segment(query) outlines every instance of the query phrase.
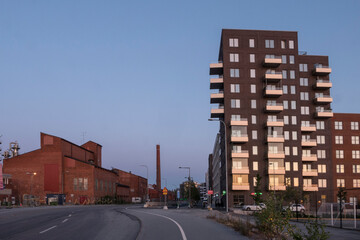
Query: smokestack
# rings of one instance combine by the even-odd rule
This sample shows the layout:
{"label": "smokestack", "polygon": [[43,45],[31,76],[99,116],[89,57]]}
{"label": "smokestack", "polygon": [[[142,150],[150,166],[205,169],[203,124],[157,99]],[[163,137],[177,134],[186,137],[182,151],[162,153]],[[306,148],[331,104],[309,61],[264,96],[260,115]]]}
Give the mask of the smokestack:
{"label": "smokestack", "polygon": [[161,174],[160,157],[160,145],[156,145],[156,160],[157,164],[156,173],[156,181],[157,189],[160,190],[161,190]]}

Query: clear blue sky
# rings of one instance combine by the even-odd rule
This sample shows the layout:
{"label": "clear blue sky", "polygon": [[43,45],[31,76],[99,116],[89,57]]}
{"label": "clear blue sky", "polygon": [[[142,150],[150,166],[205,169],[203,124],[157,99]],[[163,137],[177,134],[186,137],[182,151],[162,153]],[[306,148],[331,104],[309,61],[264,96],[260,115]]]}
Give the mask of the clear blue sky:
{"label": "clear blue sky", "polygon": [[207,121],[210,115],[209,91],[209,63],[217,61],[221,28],[299,31],[299,49],[314,55],[328,55],[332,69],[331,79],[333,83],[332,94],[334,98],[333,108],[335,112],[360,112],[360,82],[358,70],[360,51],[360,1],[353,0],[343,1],[280,0],[276,1],[212,1],[67,1],[9,1],[1,0],[0,5],[0,131],[5,149],[10,141],[19,140],[22,153],[39,148],[39,135],[40,131],[61,137],[77,144],[82,144],[82,132],[86,132],[85,139],[100,143],[103,147],[103,164],[105,168],[115,167],[141,175],[146,177],[146,170],[139,164],[147,164],[149,168],[150,182],[155,182],[155,144],[161,144],[162,176],[167,179],[169,189],[185,180],[188,171],[179,170],[178,166],[190,166],[194,180],[203,182],[207,166],[208,155],[211,151],[219,124]]}

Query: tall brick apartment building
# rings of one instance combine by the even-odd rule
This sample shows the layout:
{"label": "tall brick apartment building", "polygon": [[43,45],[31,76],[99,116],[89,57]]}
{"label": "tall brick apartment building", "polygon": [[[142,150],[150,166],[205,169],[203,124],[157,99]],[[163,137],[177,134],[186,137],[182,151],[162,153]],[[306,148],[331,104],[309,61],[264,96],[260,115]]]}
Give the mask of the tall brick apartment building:
{"label": "tall brick apartment building", "polygon": [[13,191],[17,201],[21,203],[27,195],[32,195],[38,198],[41,202],[45,202],[47,197],[57,194],[65,194],[67,203],[93,203],[105,196],[117,196],[128,202],[133,197],[140,197],[144,199],[146,195],[147,180],[139,176],[116,169],[109,170],[102,167],[102,146],[94,142],[90,141],[80,146],[61,138],[43,133],[41,133],[41,148],[27,153],[6,159],[4,159],[3,168],[4,173],[11,174]]}
{"label": "tall brick apartment building", "polygon": [[[220,139],[214,149],[220,148],[213,152],[213,161],[212,166],[221,166],[220,183],[219,200],[224,204],[225,197],[222,192],[226,189],[226,169],[225,158],[227,160],[229,208],[242,203],[253,203],[251,193],[254,192],[255,178],[258,173],[262,178],[262,191],[284,191],[287,184],[302,188],[305,194],[305,198],[314,203],[318,198],[327,201],[332,198],[332,175],[317,171],[320,165],[332,170],[331,131],[331,118],[333,114],[331,107],[330,89],[332,85],[329,79],[330,70],[327,56],[314,56],[298,50],[298,41],[297,32],[281,31],[235,30],[223,29],[221,37],[218,62],[210,65],[210,75],[216,76],[210,79],[210,89],[213,91],[210,96],[210,103],[216,104],[211,110],[211,118],[216,118],[224,122],[226,126],[226,138],[223,124],[219,125]],[[327,180],[327,187],[318,184],[319,178]],[[214,177],[218,169],[212,169]],[[225,157],[225,143],[228,151]]]}

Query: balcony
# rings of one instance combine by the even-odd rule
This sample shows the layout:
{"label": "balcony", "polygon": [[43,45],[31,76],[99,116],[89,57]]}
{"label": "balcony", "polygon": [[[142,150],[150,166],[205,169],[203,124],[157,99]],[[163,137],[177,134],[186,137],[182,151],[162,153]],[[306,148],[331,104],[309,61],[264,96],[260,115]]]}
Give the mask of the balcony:
{"label": "balcony", "polygon": [[315,147],[317,146],[317,142],[316,139],[302,139],[301,142],[301,146],[304,147]]}
{"label": "balcony", "polygon": [[223,63],[211,63],[210,66],[210,75],[223,75]]}
{"label": "balcony", "polygon": [[284,136],[282,135],[268,135],[267,138],[267,142],[274,143],[283,143],[284,141]]}
{"label": "balcony", "polygon": [[327,104],[332,102],[333,100],[331,96],[325,95],[324,96],[318,97],[317,96],[314,100],[314,102],[317,104]]}
{"label": "balcony", "polygon": [[282,65],[282,58],[279,56],[275,56],[275,58],[270,58],[265,56],[263,63],[263,66],[266,67],[278,67],[281,63]]}
{"label": "balcony", "polygon": [[278,97],[283,95],[283,91],[282,88],[276,87],[278,88],[270,88],[266,87],[264,93],[265,97]]}
{"label": "balcony", "polygon": [[223,106],[220,106],[216,108],[212,108],[211,111],[211,118],[222,118],[224,115],[224,110]]}
{"label": "balcony", "polygon": [[303,191],[318,191],[318,185],[316,184],[312,184],[310,185],[304,185],[303,187]]}
{"label": "balcony", "polygon": [[315,115],[316,118],[329,118],[333,117],[333,113],[332,110],[320,110],[316,112]]}
{"label": "balcony", "polygon": [[223,89],[223,78],[211,78],[210,81],[210,89]]}
{"label": "balcony", "polygon": [[246,134],[233,134],[235,135],[231,135],[231,142],[235,142],[242,143],[248,142],[249,138],[248,140],[248,135]]}
{"label": "balcony", "polygon": [[285,168],[283,167],[278,167],[273,169],[272,166],[269,166],[268,170],[268,174],[273,175],[284,175],[285,173]]}
{"label": "balcony", "polygon": [[232,120],[230,121],[230,125],[233,126],[248,126],[248,119],[246,118],[239,118],[241,119]]}
{"label": "balcony", "polygon": [[271,120],[268,119],[266,123],[266,127],[282,127],[284,126],[284,122],[283,119]]}
{"label": "balcony", "polygon": [[280,151],[274,152],[269,151],[268,154],[267,153],[269,159],[283,159],[285,158],[285,154],[284,151]]}
{"label": "balcony", "polygon": [[224,93],[222,92],[218,92],[220,93],[211,93],[210,96],[210,103],[223,103],[224,101]]}
{"label": "balcony", "polygon": [[249,167],[243,167],[241,168],[232,168],[232,174],[249,174]]}
{"label": "balcony", "polygon": [[314,124],[311,124],[307,125],[301,125],[301,131],[304,132],[312,132],[316,131],[316,125]]}
{"label": "balcony", "polygon": [[303,169],[302,174],[305,178],[306,177],[318,176],[318,172],[317,169]]}
{"label": "balcony", "polygon": [[282,80],[282,72],[275,72],[271,73],[265,73],[265,76],[264,77],[266,81],[278,81]]}
{"label": "balcony", "polygon": [[320,76],[322,76],[327,75],[331,73],[331,68],[328,66],[323,66],[319,64],[315,64],[313,72],[313,75]]}
{"label": "balcony", "polygon": [[267,104],[265,108],[265,111],[268,112],[280,112],[284,110],[283,104],[281,103],[270,103],[272,104]]}
{"label": "balcony", "polygon": [[317,155],[315,154],[312,154],[308,155],[302,155],[302,161],[308,161],[310,162],[317,161]]}
{"label": "balcony", "polygon": [[250,190],[250,186],[249,183],[233,183],[232,186],[232,190]]}
{"label": "balcony", "polygon": [[274,185],[269,185],[269,191],[275,191],[273,190],[278,191],[285,191],[286,189],[286,187],[283,183],[282,185],[278,185],[272,186]]}
{"label": "balcony", "polygon": [[232,151],[231,156],[233,158],[249,158],[249,152],[246,150],[242,150],[240,151]]}
{"label": "balcony", "polygon": [[315,88],[313,89],[328,89],[332,87],[332,83],[328,80],[324,80],[318,79],[320,80],[317,80],[313,87]]}

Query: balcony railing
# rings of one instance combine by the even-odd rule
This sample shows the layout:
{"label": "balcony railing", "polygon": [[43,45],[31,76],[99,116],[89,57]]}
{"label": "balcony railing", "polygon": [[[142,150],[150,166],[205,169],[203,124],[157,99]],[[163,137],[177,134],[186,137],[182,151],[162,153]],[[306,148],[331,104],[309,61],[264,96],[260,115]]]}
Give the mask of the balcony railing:
{"label": "balcony railing", "polygon": [[317,154],[305,154],[307,155],[302,155],[302,161],[317,161]]}
{"label": "balcony railing", "polygon": [[333,99],[332,98],[330,95],[325,95],[321,96],[315,97],[315,103],[322,104],[324,104],[331,103]]}
{"label": "balcony railing", "polygon": [[210,66],[210,75],[222,75],[223,73],[223,63],[221,62],[217,62],[219,63],[211,63]]}
{"label": "balcony railing", "polygon": [[277,134],[275,135],[269,135],[271,134],[267,135],[267,142],[284,142],[284,136],[282,135]]}
{"label": "balcony railing", "polygon": [[302,173],[304,177],[305,176],[318,176],[318,170],[316,169],[303,169]]}
{"label": "balcony railing", "polygon": [[282,60],[281,56],[265,56],[264,63],[263,61],[263,66],[268,67],[275,67],[279,66],[282,62]]}
{"label": "balcony railing", "polygon": [[314,87],[314,88],[319,89],[327,89],[332,87],[332,82],[331,84],[330,80],[326,80],[318,79],[315,84]]}
{"label": "balcony railing", "polygon": [[304,147],[310,147],[317,146],[317,142],[316,139],[302,139],[301,141],[301,145]]}
{"label": "balcony railing", "polygon": [[305,185],[304,183],[303,187],[303,191],[318,191],[318,185],[316,184],[307,184]]}
{"label": "balcony railing", "polygon": [[328,66],[324,66],[320,64],[315,64],[314,67],[313,74],[316,75],[327,75],[331,73],[331,68]]}
{"label": "balcony railing", "polygon": [[248,119],[246,118],[233,118],[235,119],[231,119],[230,125],[233,126],[248,126]]}
{"label": "balcony railing", "polygon": [[316,110],[315,115],[315,117],[322,118],[326,118],[333,117],[333,113],[332,110]]}
{"label": "balcony railing", "polygon": [[316,131],[316,125],[314,124],[302,124],[301,127],[301,131],[304,132],[311,132]]}

